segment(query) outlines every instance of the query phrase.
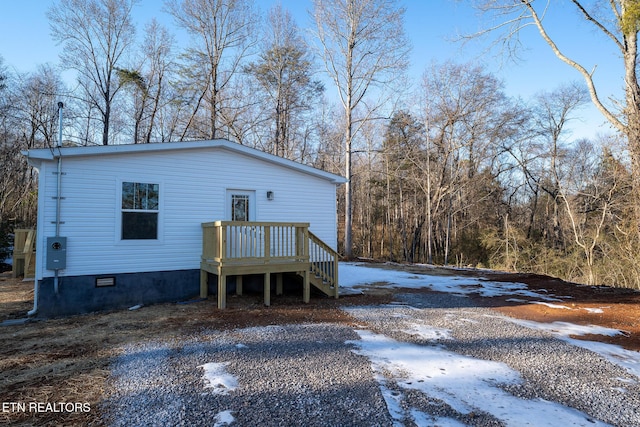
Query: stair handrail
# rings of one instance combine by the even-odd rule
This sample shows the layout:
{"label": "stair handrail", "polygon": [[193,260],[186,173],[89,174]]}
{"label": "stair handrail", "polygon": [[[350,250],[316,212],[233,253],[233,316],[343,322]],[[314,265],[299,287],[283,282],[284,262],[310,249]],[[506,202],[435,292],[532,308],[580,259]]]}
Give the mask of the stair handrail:
{"label": "stair handrail", "polygon": [[[333,249],[322,240],[310,231],[308,231],[310,246],[312,243],[322,251],[320,254],[313,253],[313,251],[310,247],[309,252],[311,268],[311,272],[328,284],[334,291],[334,297],[338,298],[339,294],[338,285],[338,261],[340,256],[338,252]],[[320,255],[320,259],[314,259],[314,255]]]}

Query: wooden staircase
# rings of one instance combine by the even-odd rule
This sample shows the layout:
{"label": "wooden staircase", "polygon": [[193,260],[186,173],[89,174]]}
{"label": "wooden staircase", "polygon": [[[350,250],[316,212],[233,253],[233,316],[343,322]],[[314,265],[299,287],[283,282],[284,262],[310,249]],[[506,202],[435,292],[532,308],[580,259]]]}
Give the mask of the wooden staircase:
{"label": "wooden staircase", "polygon": [[339,298],[338,277],[338,264],[339,254],[311,232],[308,230],[309,247],[310,269],[311,273],[309,279],[312,285],[327,295],[335,298]]}

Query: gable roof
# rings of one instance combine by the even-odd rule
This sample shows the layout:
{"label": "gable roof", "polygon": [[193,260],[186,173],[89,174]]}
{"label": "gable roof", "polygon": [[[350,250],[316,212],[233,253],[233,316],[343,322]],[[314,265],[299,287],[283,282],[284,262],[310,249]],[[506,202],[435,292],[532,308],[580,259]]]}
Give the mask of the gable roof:
{"label": "gable roof", "polygon": [[344,177],[268,153],[246,146],[223,139],[205,141],[176,142],[162,143],[136,144],[117,145],[61,147],[25,150],[21,153],[27,157],[29,163],[37,168],[41,163],[59,158],[104,156],[102,155],[125,155],[131,153],[157,153],[166,151],[216,149],[225,150],[241,154],[290,169],[330,181],[335,184],[342,184],[348,181]]}

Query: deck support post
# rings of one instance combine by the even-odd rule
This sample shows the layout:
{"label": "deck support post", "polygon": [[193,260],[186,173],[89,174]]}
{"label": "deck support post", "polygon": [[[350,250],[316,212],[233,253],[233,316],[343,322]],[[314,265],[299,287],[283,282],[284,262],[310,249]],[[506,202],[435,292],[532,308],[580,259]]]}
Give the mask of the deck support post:
{"label": "deck support post", "polygon": [[236,295],[241,296],[243,292],[243,277],[242,275],[238,275],[237,277],[236,275]]}
{"label": "deck support post", "polygon": [[264,305],[266,306],[270,306],[270,273],[265,273],[264,276]]}
{"label": "deck support post", "polygon": [[222,309],[226,308],[226,275],[225,275],[220,272],[219,271],[218,278],[218,309]]}
{"label": "deck support post", "polygon": [[308,269],[303,272],[303,302],[305,303],[309,303],[310,299],[310,273]]}
{"label": "deck support post", "polygon": [[202,269],[200,271],[200,298],[204,299],[208,298],[208,273],[206,270]]}
{"label": "deck support post", "polygon": [[276,276],[276,295],[280,296],[281,295],[283,294],[283,275],[282,273],[278,273]]}

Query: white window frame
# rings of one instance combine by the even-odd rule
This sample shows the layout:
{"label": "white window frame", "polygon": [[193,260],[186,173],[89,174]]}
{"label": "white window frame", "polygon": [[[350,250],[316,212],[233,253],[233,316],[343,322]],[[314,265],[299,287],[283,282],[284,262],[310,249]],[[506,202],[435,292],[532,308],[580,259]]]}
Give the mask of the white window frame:
{"label": "white window frame", "polygon": [[[163,241],[163,212],[164,186],[163,182],[157,179],[146,177],[136,177],[134,178],[122,178],[117,180],[117,194],[115,230],[115,239],[117,243],[124,244],[132,244],[151,243],[156,244]],[[124,212],[157,213],[157,234],[155,239],[123,239],[122,233],[123,217]],[[158,185],[158,202],[157,209],[123,209],[123,184],[127,182]]]}

